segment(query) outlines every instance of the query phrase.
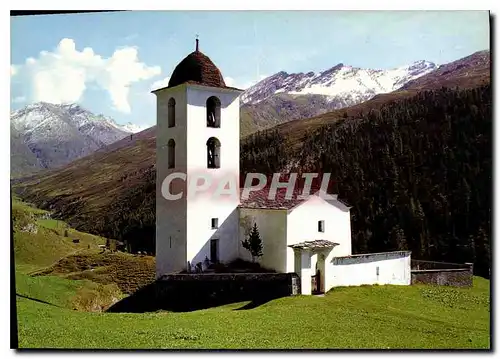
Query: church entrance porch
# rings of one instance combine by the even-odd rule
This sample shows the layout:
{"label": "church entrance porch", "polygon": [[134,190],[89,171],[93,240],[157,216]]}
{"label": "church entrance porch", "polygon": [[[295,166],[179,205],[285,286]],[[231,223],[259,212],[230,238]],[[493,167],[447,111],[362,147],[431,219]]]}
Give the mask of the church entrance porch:
{"label": "church entrance porch", "polygon": [[323,293],[325,290],[325,261],[328,255],[334,247],[339,244],[325,240],[315,240],[298,243],[290,246],[294,251],[294,255],[295,261],[294,266],[295,272],[299,276],[301,284],[301,295],[307,295]]}

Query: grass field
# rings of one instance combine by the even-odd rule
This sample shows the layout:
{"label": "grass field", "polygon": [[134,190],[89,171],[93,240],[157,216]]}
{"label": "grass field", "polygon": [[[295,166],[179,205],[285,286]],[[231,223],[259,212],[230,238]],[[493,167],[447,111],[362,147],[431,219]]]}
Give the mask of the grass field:
{"label": "grass field", "polygon": [[[345,288],[337,289],[322,297],[289,297],[276,300],[250,310],[234,310],[246,304],[242,303],[188,313],[174,313],[162,312],[139,314],[91,313],[74,311],[23,298],[18,298],[20,348],[224,348],[228,349],[251,348],[285,349],[322,348],[489,348],[489,282],[476,277],[474,289],[438,288],[423,286],[401,287],[393,286]],[[39,277],[39,292],[31,291],[44,301],[56,300],[54,304],[62,305],[61,296],[76,294],[76,287],[69,280],[51,277]]]}
{"label": "grass field", "polygon": [[[70,230],[69,238],[54,230],[55,222],[38,219],[46,213],[17,202],[15,214],[16,285],[19,344],[20,348],[55,348],[156,349],[167,348],[230,349],[284,349],[413,348],[417,349],[490,348],[490,321],[489,281],[482,278],[474,278],[474,288],[459,288],[428,286],[369,286],[334,289],[323,297],[309,296],[288,297],[272,301],[252,309],[240,310],[247,302],[187,313],[158,312],[141,314],[124,314],[100,312],[108,305],[117,300],[127,291],[125,276],[135,285],[148,280],[148,259],[122,254],[100,257],[94,247],[104,239]],[[19,231],[31,221],[37,222],[37,233]],[[101,266],[103,273],[86,268],[96,263]],[[31,276],[26,273],[34,270],[51,275]],[[80,243],[73,243],[70,238],[81,237]],[[110,261],[123,264],[111,266]],[[133,261],[141,261],[134,268]]]}
{"label": "grass field", "polygon": [[[23,273],[28,273],[51,265],[63,257],[75,253],[85,250],[98,250],[98,244],[105,244],[105,239],[101,237],[80,232],[72,229],[64,222],[51,219],[48,212],[34,208],[14,197],[12,205],[12,213],[14,229],[14,247],[16,271]],[[74,243],[73,240],[78,240],[78,243]]]}

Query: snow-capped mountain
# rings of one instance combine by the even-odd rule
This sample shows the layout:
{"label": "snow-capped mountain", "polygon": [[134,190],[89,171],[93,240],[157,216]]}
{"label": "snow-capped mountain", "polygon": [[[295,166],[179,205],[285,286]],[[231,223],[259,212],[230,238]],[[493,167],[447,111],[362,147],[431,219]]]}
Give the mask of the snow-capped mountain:
{"label": "snow-capped mountain", "polygon": [[[33,166],[43,168],[54,168],[68,163],[76,159],[87,155],[103,147],[141,130],[139,127],[129,124],[123,126],[116,123],[110,118],[102,115],[96,115],[76,104],[65,104],[59,105],[42,102],[33,104],[11,113],[11,159],[17,159],[12,164],[11,171],[16,172],[25,172],[15,167],[29,162],[29,172]],[[32,154],[32,158],[27,159],[27,154]]]}
{"label": "snow-capped mountain", "polygon": [[241,103],[254,105],[276,94],[284,93],[291,95],[321,95],[326,96],[332,101],[339,103],[339,107],[349,106],[368,100],[378,94],[391,92],[400,88],[410,81],[436,70],[438,66],[432,62],[421,60],[410,65],[388,70],[381,70],[365,69],[339,64],[325,71],[317,73],[312,72],[289,74],[282,71],[263,80],[246,90],[241,97]]}
{"label": "snow-capped mountain", "polygon": [[127,132],[133,133],[137,133],[142,131],[149,127],[145,126],[141,126],[128,122],[127,124],[123,125],[117,125],[123,130]]}

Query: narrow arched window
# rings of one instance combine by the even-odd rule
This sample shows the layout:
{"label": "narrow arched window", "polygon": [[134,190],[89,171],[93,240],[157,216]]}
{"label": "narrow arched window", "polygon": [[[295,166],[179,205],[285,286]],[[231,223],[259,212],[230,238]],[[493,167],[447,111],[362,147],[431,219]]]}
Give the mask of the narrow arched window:
{"label": "narrow arched window", "polygon": [[207,99],[206,105],[207,115],[207,127],[219,128],[220,126],[221,103],[219,99],[214,96],[212,96]]}
{"label": "narrow arched window", "polygon": [[171,138],[168,142],[168,168],[175,168],[175,141],[172,139]]}
{"label": "narrow arched window", "polygon": [[221,145],[219,140],[214,137],[210,137],[212,138],[209,138],[206,145],[207,145],[207,168],[220,168],[220,149]]}
{"label": "narrow arched window", "polygon": [[168,128],[175,127],[175,107],[176,103],[174,98],[170,98],[169,102],[168,103]]}

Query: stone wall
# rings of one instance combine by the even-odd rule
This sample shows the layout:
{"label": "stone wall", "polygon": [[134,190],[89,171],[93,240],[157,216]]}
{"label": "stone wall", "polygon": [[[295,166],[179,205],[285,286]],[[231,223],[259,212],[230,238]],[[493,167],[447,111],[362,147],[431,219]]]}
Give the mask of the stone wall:
{"label": "stone wall", "polygon": [[443,262],[417,260],[411,259],[411,270],[423,270],[446,269],[466,269],[468,270],[471,264],[469,263],[461,264],[457,263]]}
{"label": "stone wall", "polygon": [[220,274],[180,274],[164,275],[154,283],[140,290],[133,295],[115,304],[107,311],[114,312],[144,312],[160,310],[179,312],[198,310],[233,303],[251,301],[243,309],[250,309],[271,300],[292,295],[300,294],[300,281],[295,273],[224,273]]}
{"label": "stone wall", "polygon": [[411,280],[411,284],[427,284],[442,285],[462,287],[471,287],[473,284],[473,265],[469,263],[461,264],[437,262],[423,261],[412,261]]}

